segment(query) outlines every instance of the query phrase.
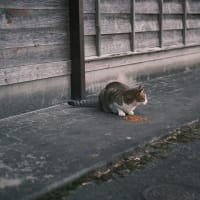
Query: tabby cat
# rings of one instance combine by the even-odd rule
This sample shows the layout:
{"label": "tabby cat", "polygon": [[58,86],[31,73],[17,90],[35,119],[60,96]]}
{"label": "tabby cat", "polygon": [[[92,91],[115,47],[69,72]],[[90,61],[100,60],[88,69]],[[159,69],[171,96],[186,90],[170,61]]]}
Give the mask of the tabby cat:
{"label": "tabby cat", "polygon": [[100,109],[106,112],[111,112],[119,115],[120,116],[125,116],[126,114],[130,115],[134,115],[134,111],[137,106],[143,104],[143,105],[147,104],[147,96],[144,91],[144,89],[140,86],[136,88],[130,88],[126,85],[122,83],[118,82],[111,82],[100,92],[99,97],[99,101],[98,99]]}
{"label": "tabby cat", "polygon": [[92,101],[86,100],[74,101],[72,100],[68,102],[70,105],[83,107],[92,106],[97,106],[98,103],[100,109],[105,112],[110,112],[116,114],[120,116],[130,115],[134,115],[134,111],[137,106],[143,104],[143,105],[147,104],[147,96],[144,91],[144,90],[141,86],[134,88],[130,88],[126,85],[120,82],[112,82],[108,84],[107,84],[104,89],[102,89],[98,97],[98,100]]}

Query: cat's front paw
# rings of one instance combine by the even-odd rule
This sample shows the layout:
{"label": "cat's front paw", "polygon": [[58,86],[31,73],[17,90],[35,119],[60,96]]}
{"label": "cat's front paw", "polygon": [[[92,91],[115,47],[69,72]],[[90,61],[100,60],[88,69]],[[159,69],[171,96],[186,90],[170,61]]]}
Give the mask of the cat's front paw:
{"label": "cat's front paw", "polygon": [[126,116],[125,112],[121,111],[123,110],[118,110],[118,116],[124,117],[125,116]]}
{"label": "cat's front paw", "polygon": [[129,111],[128,114],[129,115],[134,115],[134,112],[133,111]]}

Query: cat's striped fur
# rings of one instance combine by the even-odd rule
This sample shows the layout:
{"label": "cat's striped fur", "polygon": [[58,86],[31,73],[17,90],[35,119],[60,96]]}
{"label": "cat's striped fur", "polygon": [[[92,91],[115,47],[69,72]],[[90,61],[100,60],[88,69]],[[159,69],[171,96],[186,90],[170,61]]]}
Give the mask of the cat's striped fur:
{"label": "cat's striped fur", "polygon": [[143,104],[144,106],[147,102],[147,96],[144,91],[144,90],[141,86],[134,88],[130,88],[126,85],[122,83],[118,82],[110,82],[104,89],[103,88],[99,94],[98,99],[89,100],[71,101],[67,102],[71,105],[76,106],[93,106],[93,107],[98,105],[101,110],[105,112],[109,112],[117,114],[120,116],[125,116],[126,114],[130,115],[134,115],[134,111],[137,106]]}

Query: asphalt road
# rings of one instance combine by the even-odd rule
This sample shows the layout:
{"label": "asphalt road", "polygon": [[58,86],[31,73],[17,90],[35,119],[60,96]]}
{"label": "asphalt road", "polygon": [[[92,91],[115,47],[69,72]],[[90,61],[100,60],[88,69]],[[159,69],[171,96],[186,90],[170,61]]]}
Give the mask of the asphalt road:
{"label": "asphalt road", "polygon": [[170,145],[166,158],[162,159],[159,158],[148,162],[143,168],[134,170],[132,171],[123,169],[124,172],[122,177],[116,174],[106,181],[99,182],[93,181],[81,185],[78,189],[71,191],[69,195],[62,199],[67,200],[78,200],[82,199],[87,200],[143,200],[200,200],[200,129],[200,125],[199,128],[195,130],[196,135],[199,138],[192,141],[181,143],[180,142]]}

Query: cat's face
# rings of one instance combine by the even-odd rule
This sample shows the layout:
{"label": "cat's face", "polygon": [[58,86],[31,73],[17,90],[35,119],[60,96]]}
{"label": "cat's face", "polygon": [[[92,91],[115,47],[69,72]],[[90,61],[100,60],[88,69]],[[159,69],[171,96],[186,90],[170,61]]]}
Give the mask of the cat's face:
{"label": "cat's face", "polygon": [[136,88],[129,90],[126,92],[125,91],[124,99],[125,103],[130,104],[134,102],[137,102],[139,104],[145,104],[143,105],[147,104],[147,97],[146,93],[145,93],[143,88],[140,86],[137,88]]}

